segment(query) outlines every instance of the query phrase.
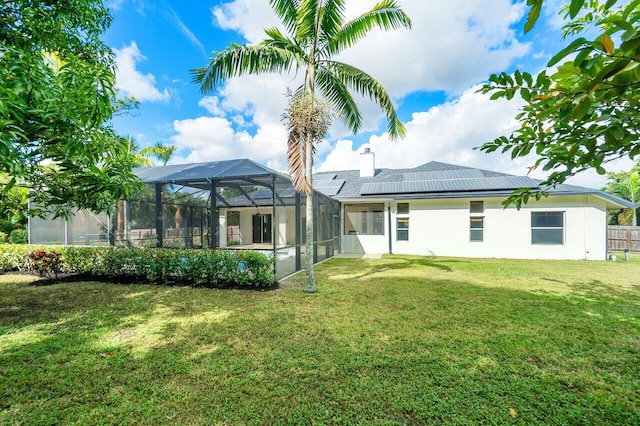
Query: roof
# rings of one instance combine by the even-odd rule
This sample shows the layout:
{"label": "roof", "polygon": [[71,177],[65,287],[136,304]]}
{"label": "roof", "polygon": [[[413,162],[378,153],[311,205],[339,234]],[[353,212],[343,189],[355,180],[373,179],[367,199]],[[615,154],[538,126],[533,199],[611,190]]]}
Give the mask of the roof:
{"label": "roof", "polygon": [[213,181],[217,181],[237,185],[263,184],[270,185],[274,177],[281,182],[290,182],[289,178],[282,174],[248,159],[235,159],[222,161],[150,167],[145,167],[134,169],[134,173],[144,182],[150,184],[179,184],[192,187],[206,189],[210,188]]}
{"label": "roof", "polygon": [[[525,176],[518,176],[492,171],[433,161],[411,169],[377,169],[373,177],[361,177],[358,170],[323,172],[314,174],[314,188],[323,193],[339,200],[387,198],[396,199],[416,199],[494,197],[508,197],[514,190],[522,188],[539,189],[541,181]],[[635,204],[599,190],[566,184],[562,184],[545,190],[551,195],[593,195],[605,200],[608,208],[634,208]]]}

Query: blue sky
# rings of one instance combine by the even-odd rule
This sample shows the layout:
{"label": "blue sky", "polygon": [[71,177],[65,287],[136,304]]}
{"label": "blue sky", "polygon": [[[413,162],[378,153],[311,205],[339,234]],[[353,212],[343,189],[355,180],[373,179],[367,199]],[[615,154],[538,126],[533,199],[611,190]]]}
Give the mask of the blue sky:
{"label": "blue sky", "polygon": [[[547,0],[540,22],[532,32],[525,35],[522,29],[526,8],[523,2],[507,0],[449,0],[445,2],[429,0],[398,0],[413,21],[413,29],[390,32],[373,32],[355,47],[345,52],[340,59],[363,69],[382,83],[396,103],[399,114],[408,131],[407,137],[399,142],[389,141],[385,134],[386,122],[376,106],[364,101],[359,103],[366,118],[363,131],[354,136],[338,123],[333,124],[327,139],[319,146],[315,166],[320,171],[358,168],[358,154],[366,146],[376,153],[376,167],[413,167],[433,160],[524,175],[533,158],[512,161],[508,155],[486,154],[472,148],[514,129],[518,102],[490,101],[475,90],[492,73],[520,69],[536,73],[561,46],[559,9],[564,0]],[[300,75],[268,75],[241,77],[230,80],[215,93],[203,95],[191,80],[190,69],[205,66],[214,51],[221,51],[231,43],[260,42],[265,27],[279,26],[267,0],[191,1],[112,0],[106,2],[115,20],[102,39],[114,50],[118,67],[117,84],[121,96],[136,96],[141,106],[133,115],[116,118],[113,125],[121,135],[134,137],[141,147],[160,142],[176,145],[180,151],[172,163],[221,160],[247,157],[280,171],[286,171],[286,135],[280,117],[286,105],[286,89],[298,87]],[[375,0],[349,0],[346,13],[352,17],[372,7]],[[571,183],[597,187],[605,181],[592,172],[572,179]]]}

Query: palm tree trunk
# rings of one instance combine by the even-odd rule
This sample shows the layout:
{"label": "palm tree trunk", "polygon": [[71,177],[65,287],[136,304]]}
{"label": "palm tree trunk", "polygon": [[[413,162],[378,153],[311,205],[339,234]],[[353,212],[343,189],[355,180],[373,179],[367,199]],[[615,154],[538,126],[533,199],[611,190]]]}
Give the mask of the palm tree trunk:
{"label": "palm tree trunk", "polygon": [[[303,291],[309,293],[314,293],[317,291],[313,266],[314,254],[314,233],[313,235],[314,223],[313,194],[313,189],[310,194],[307,194],[306,201],[306,222],[305,269],[305,281],[303,287]],[[313,160],[312,141],[310,137],[303,134],[305,146],[305,173],[307,181],[312,185],[312,172]]]}

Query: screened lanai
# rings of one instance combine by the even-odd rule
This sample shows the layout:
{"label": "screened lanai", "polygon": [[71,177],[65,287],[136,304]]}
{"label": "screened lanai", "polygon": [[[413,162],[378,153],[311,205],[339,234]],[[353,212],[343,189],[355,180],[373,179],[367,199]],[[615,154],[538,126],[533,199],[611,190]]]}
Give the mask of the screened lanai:
{"label": "screened lanai", "polygon": [[[276,260],[276,274],[280,278],[299,270],[304,263],[305,249],[305,205],[308,197],[296,192],[287,176],[247,159],[163,166],[136,169],[135,173],[147,184],[146,188],[130,200],[122,202],[116,216],[111,218],[112,238],[113,244],[130,246],[241,249],[257,250],[274,255]],[[339,203],[316,191],[312,196],[315,210],[314,236],[314,263],[332,256],[340,250],[339,225]]]}

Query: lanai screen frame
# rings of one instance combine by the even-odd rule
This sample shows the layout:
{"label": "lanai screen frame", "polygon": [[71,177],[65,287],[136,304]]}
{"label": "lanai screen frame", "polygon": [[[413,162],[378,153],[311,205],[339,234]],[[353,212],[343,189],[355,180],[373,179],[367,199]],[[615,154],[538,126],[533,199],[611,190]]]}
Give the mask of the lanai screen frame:
{"label": "lanai screen frame", "polygon": [[[217,250],[220,229],[217,218],[219,209],[224,208],[271,207],[272,221],[276,220],[279,207],[295,206],[295,240],[293,245],[278,246],[278,226],[272,222],[272,250],[275,257],[276,276],[280,278],[303,269],[302,248],[304,240],[304,230],[302,225],[303,211],[302,206],[306,201],[306,196],[295,192],[289,177],[248,159],[240,159],[212,162],[139,168],[134,171],[144,182],[155,189],[155,209],[156,247],[163,247],[164,216],[162,207],[163,201],[163,188],[167,185],[177,185],[210,192],[207,206],[216,206],[209,211],[209,247]],[[314,205],[314,264],[340,252],[340,202],[314,190],[312,198]],[[295,266],[291,269],[277,267],[281,256],[286,251],[295,250]],[[218,193],[217,188],[237,188],[242,195],[227,200]],[[253,186],[265,188],[271,192],[270,200],[266,200],[264,190],[251,193],[245,192],[242,187]],[[321,209],[322,211],[322,230],[325,235],[318,235]],[[211,202],[211,197],[215,193],[215,203]]]}

